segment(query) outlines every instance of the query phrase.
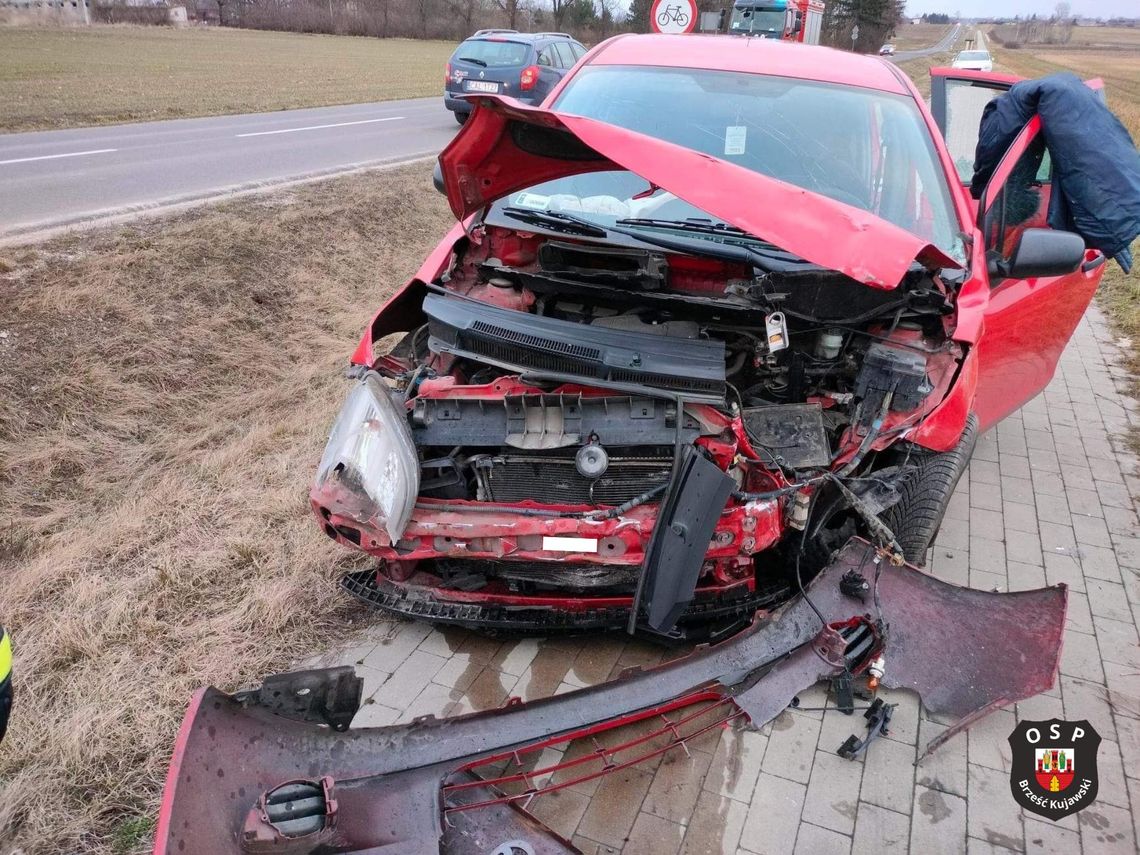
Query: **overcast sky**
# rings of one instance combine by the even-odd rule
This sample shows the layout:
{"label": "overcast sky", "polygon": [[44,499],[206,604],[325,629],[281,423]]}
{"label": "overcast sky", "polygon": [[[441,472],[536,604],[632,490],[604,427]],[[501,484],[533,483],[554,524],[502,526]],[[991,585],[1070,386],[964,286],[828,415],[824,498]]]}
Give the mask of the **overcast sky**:
{"label": "overcast sky", "polygon": [[[907,14],[915,18],[924,13],[933,12],[959,13],[964,17],[1010,16],[1019,15],[1025,16],[1033,14],[1045,15],[1052,14],[1056,3],[1049,0],[1000,0],[996,3],[991,0],[907,0]],[[1073,15],[1106,18],[1118,16],[1134,17],[1140,13],[1136,0],[1071,0],[1070,4]]]}

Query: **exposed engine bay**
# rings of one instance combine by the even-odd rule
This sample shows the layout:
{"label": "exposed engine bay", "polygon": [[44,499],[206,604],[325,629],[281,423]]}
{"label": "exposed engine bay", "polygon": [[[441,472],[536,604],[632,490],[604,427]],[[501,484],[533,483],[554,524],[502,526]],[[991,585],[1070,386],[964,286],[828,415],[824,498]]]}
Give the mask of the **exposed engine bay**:
{"label": "exposed engine bay", "polygon": [[[934,380],[956,366],[960,353],[944,332],[944,319],[952,310],[944,294],[921,273],[894,292],[854,286],[841,275],[817,269],[775,274],[755,283],[742,266],[639,249],[599,248],[490,229],[482,246],[469,246],[439,294],[429,294],[423,306],[429,322],[407,341],[408,357],[429,376],[455,378],[456,384],[481,385],[519,373],[585,383],[595,379],[630,388],[632,395],[708,403],[725,415],[741,414],[756,450],[784,470],[826,468],[841,447],[845,430],[868,431],[877,419],[917,413],[935,390]],[[674,438],[640,431],[646,412],[604,423],[587,418],[561,437],[505,434],[505,446],[533,451],[596,445],[597,454],[580,453],[577,468],[583,480],[597,480],[608,458],[632,463],[664,453],[671,458]],[[707,436],[719,434],[722,426],[693,421],[679,429]],[[418,429],[433,419],[422,399],[412,420]],[[675,412],[660,424],[673,432]]]}
{"label": "exposed engine bay", "polygon": [[[383,572],[362,574],[346,583],[352,592],[384,608],[488,628],[548,629],[551,598],[567,598],[574,628],[617,627],[633,606],[653,600],[652,554],[686,552],[657,600],[675,598],[649,625],[660,633],[692,617],[685,605],[732,593],[707,615],[731,623],[790,596],[795,570],[808,579],[853,533],[871,537],[918,563],[926,550],[909,550],[884,521],[923,450],[902,442],[944,397],[962,361],[962,348],[947,335],[953,312],[946,285],[918,264],[894,290],[870,288],[775,250],[770,271],[726,259],[664,251],[632,239],[619,246],[560,236],[555,227],[529,231],[483,223],[458,242],[446,272],[422,289],[422,319],[372,366],[405,412],[419,483],[404,525],[385,533],[366,526],[366,515],[338,505],[324,460],[313,503],[328,533],[385,559]],[[715,505],[702,516],[694,506],[673,508],[683,546],[661,542],[659,511],[682,495],[681,470],[705,484],[680,505]],[[779,550],[789,532],[810,548]],[[549,613],[526,622],[532,605]],[[456,608],[439,605],[443,591]]]}

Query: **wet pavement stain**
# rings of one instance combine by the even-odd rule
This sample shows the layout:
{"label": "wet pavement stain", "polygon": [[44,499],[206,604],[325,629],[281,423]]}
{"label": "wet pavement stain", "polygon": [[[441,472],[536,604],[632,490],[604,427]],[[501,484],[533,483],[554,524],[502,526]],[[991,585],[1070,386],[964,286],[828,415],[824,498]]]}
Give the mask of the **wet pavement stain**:
{"label": "wet pavement stain", "polygon": [[1111,821],[1107,816],[1091,810],[1087,810],[1080,813],[1078,817],[1082,825],[1087,825],[1101,833],[1096,835],[1095,839],[1101,843],[1112,844],[1125,839],[1126,835],[1124,832],[1111,833]]}
{"label": "wet pavement stain", "polygon": [[943,784],[939,778],[935,777],[924,776],[916,781],[919,785],[936,790],[947,790],[948,788]]}
{"label": "wet pavement stain", "polygon": [[795,724],[795,720],[791,713],[784,711],[771,722],[771,726],[773,730],[784,731],[792,729]]}
{"label": "wet pavement stain", "polygon": [[1015,851],[1022,849],[1022,842],[1020,838],[1017,838],[988,829],[985,829],[987,842],[995,846]]}
{"label": "wet pavement stain", "polygon": [[929,818],[932,824],[936,824],[949,817],[951,813],[941,792],[934,790],[927,790],[918,797],[919,808],[923,814]]}
{"label": "wet pavement stain", "polygon": [[726,752],[727,760],[724,771],[724,786],[735,791],[742,773],[741,751],[743,738],[737,728],[727,727],[721,737],[726,743]]}
{"label": "wet pavement stain", "polygon": [[564,654],[564,649],[544,640],[539,642],[537,654],[524,673],[514,693],[524,700],[530,700],[553,696],[569,671],[570,661]]}
{"label": "wet pavement stain", "polygon": [[1086,811],[1080,818],[1095,829],[1102,830],[1109,828],[1110,824],[1109,819],[1102,814],[1091,811]]}
{"label": "wet pavement stain", "polygon": [[857,812],[857,804],[847,801],[832,802],[833,809],[840,814],[855,821]]}

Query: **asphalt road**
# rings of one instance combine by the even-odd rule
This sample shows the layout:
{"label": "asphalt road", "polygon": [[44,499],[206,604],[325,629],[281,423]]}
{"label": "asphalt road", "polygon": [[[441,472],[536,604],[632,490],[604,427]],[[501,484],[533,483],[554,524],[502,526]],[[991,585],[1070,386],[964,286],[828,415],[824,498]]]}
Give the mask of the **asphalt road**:
{"label": "asphalt road", "polygon": [[[409,160],[436,154],[453,136],[458,127],[438,96],[429,98],[277,112],[153,122],[68,130],[0,135],[0,241],[44,233],[67,226],[213,198],[230,193],[347,171],[358,167]],[[964,29],[958,24],[937,44],[923,50],[900,52],[891,59],[903,61],[950,49]]]}
{"label": "asphalt road", "polygon": [[277,112],[153,122],[47,132],[0,134],[0,238],[51,230],[72,224],[203,199],[260,186],[436,154],[453,136],[458,127],[439,97]]}
{"label": "asphalt road", "polygon": [[900,51],[889,58],[895,62],[900,62],[919,58],[943,51],[949,50],[963,33],[964,29],[962,24],[955,24],[953,28],[936,44],[930,47],[918,50],[906,51]]}

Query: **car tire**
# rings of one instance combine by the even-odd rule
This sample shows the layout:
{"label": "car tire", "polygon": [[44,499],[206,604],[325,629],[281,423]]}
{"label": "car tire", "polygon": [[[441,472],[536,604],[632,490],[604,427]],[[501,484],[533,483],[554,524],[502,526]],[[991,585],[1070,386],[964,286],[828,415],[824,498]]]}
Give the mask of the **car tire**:
{"label": "car tire", "polygon": [[908,562],[920,567],[925,565],[927,551],[937,534],[954,491],[972,456],[977,438],[977,417],[971,413],[956,447],[946,452],[932,452],[910,445],[909,452],[911,461],[917,463],[913,476],[905,480],[899,487],[900,499],[896,504],[882,512],[881,518],[892,531]]}
{"label": "car tire", "polygon": [[470,114],[471,113],[457,112],[459,111],[453,113],[456,121],[459,125],[463,125],[467,120]]}

